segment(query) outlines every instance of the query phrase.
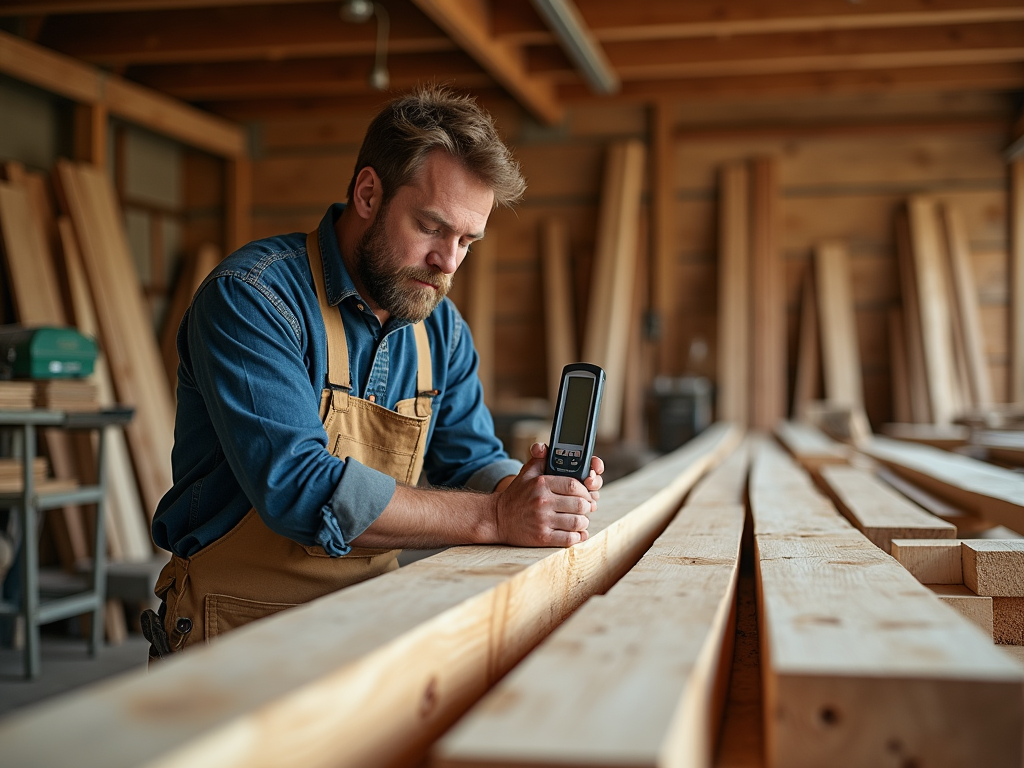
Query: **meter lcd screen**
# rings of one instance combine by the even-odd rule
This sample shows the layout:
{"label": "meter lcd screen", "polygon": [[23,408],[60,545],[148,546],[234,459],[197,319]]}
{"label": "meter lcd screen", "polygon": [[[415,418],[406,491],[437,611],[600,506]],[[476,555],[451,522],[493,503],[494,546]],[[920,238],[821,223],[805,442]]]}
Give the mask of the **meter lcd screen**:
{"label": "meter lcd screen", "polygon": [[561,421],[558,438],[559,444],[583,445],[585,441],[588,416],[594,387],[594,378],[585,376],[570,376],[567,381]]}

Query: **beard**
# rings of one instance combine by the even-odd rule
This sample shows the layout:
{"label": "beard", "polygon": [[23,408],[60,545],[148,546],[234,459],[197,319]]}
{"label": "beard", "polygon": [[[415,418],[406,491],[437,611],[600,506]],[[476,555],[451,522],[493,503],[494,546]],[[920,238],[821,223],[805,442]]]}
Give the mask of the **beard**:
{"label": "beard", "polygon": [[[388,210],[386,205],[379,212],[374,221],[361,237],[355,248],[357,274],[370,298],[381,308],[394,317],[412,322],[420,322],[430,315],[451,289],[453,276],[426,267],[400,266],[402,259],[393,246],[386,232],[385,222]],[[434,287],[421,285],[414,281],[420,281]]]}

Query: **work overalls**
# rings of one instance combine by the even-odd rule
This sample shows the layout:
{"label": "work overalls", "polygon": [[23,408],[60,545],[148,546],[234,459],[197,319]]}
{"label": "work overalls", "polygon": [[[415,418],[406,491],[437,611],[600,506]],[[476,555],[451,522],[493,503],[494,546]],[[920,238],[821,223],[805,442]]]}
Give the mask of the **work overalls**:
{"label": "work overalls", "polygon": [[[190,558],[174,556],[161,573],[155,592],[166,604],[161,612],[170,652],[200,643],[255,620],[398,568],[398,550],[355,548],[341,558],[329,557],[321,546],[303,546],[269,529],[254,508],[231,531]],[[339,459],[355,459],[406,484],[416,484],[422,468],[431,414],[432,376],[429,342],[422,322],[414,325],[418,362],[416,397],[398,402],[394,411],[370,401],[350,396],[351,383],[346,335],[340,312],[328,304],[322,259],[316,230],[307,236],[307,251],[327,335],[328,385],[321,393],[320,414],[328,439],[328,450]],[[154,638],[150,658],[161,655]],[[154,614],[147,621],[159,621]]]}

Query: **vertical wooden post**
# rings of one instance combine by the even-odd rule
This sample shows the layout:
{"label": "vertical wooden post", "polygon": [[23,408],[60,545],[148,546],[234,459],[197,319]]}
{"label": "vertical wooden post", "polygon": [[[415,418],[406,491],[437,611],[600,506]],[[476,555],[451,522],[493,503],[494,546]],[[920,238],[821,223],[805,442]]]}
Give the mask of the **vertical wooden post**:
{"label": "vertical wooden post", "polygon": [[792,415],[794,419],[803,420],[806,416],[809,403],[821,398],[821,348],[819,338],[819,324],[814,277],[814,268],[812,263],[805,273],[802,292],[799,326],[797,364],[793,396]]}
{"label": "vertical wooden post", "polygon": [[479,358],[478,375],[483,386],[485,401],[492,407],[494,403],[495,391],[495,305],[497,297],[496,274],[497,249],[496,234],[492,232],[489,236],[475,243],[469,257],[469,280],[468,315],[467,320],[473,335],[474,342]]}
{"label": "vertical wooden post", "polygon": [[921,316],[918,305],[918,289],[914,271],[913,258],[911,251],[909,218],[905,210],[899,210],[896,219],[896,232],[897,254],[899,266],[907,356],[907,368],[910,397],[911,420],[916,423],[931,423],[931,403],[926,378],[923,344],[923,333],[921,327]]}
{"label": "vertical wooden post", "polygon": [[764,157],[751,160],[751,239],[750,244],[753,320],[752,345],[752,387],[751,426],[762,429],[771,429],[785,415],[786,378],[785,300],[783,266],[779,244],[779,197],[778,163],[774,158]]}
{"label": "vertical wooden post", "polygon": [[1024,404],[1024,157],[1019,157],[1010,162],[1010,200],[1009,211],[1010,219],[1011,331],[1011,363],[1009,401]]}
{"label": "vertical wooden post", "polygon": [[553,408],[556,403],[562,368],[578,359],[577,336],[575,326],[574,298],[572,289],[569,259],[569,244],[568,231],[564,219],[552,217],[544,222],[542,236],[543,288],[545,313],[544,320],[547,370],[548,374],[548,394]]}
{"label": "vertical wooden post", "polygon": [[77,104],[74,110],[73,149],[76,160],[87,162],[100,167],[105,167],[107,162],[108,140],[108,111],[106,106],[102,104]]}
{"label": "vertical wooden post", "polygon": [[225,229],[225,252],[230,253],[248,242],[251,236],[252,179],[251,162],[247,157],[237,157],[226,160]]}
{"label": "vertical wooden post", "polygon": [[819,306],[822,359],[826,399],[840,405],[860,409],[863,405],[863,385],[848,256],[845,245],[837,241],[825,241],[816,247],[814,268]]}
{"label": "vertical wooden post", "polygon": [[652,264],[650,279],[652,306],[660,334],[658,342],[657,373],[671,376],[678,353],[679,330],[674,320],[673,300],[676,283],[673,203],[674,199],[674,142],[672,134],[672,116],[670,107],[664,101],[652,105],[650,119],[651,131],[650,142],[651,196],[650,221]]}
{"label": "vertical wooden post", "polygon": [[749,420],[749,370],[750,363],[749,340],[749,238],[748,234],[749,196],[748,168],[745,163],[732,163],[722,169],[720,177],[719,206],[719,242],[717,419],[747,425]]}

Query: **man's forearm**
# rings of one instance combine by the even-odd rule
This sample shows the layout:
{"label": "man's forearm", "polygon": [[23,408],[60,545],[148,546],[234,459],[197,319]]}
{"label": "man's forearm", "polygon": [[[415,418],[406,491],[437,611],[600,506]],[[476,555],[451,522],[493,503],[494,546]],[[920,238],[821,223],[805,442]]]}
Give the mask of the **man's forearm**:
{"label": "man's forearm", "polygon": [[398,485],[390,502],[378,518],[361,534],[351,542],[354,546],[376,548],[417,548],[422,549],[453,545],[494,543],[498,541],[495,519],[495,495],[455,490],[429,489]]}

